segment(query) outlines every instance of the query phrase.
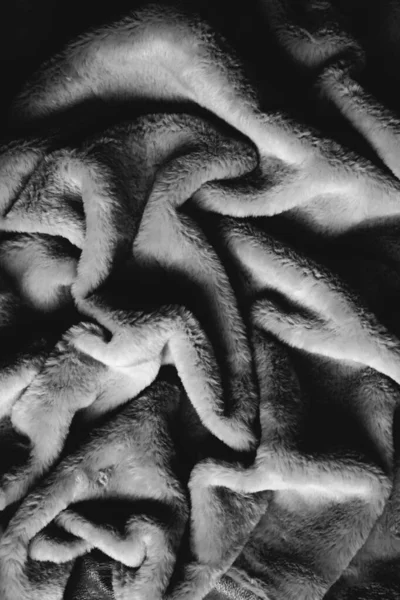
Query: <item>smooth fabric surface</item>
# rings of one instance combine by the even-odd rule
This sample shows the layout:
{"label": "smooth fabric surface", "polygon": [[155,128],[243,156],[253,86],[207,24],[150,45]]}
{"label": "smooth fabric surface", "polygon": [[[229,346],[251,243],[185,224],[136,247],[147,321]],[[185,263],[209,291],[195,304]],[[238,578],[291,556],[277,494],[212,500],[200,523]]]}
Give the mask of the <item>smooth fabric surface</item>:
{"label": "smooth fabric surface", "polygon": [[0,213],[1,327],[0,390],[0,600],[229,600],[369,600],[398,598],[400,537],[398,476],[400,355],[399,274],[400,157],[396,83],[400,11],[394,2],[366,5],[376,24],[368,30],[360,2],[266,0],[249,4],[244,14],[224,3],[136,3],[95,14],[83,28],[66,26],[59,49],[47,47],[48,57],[11,98],[0,150]]}

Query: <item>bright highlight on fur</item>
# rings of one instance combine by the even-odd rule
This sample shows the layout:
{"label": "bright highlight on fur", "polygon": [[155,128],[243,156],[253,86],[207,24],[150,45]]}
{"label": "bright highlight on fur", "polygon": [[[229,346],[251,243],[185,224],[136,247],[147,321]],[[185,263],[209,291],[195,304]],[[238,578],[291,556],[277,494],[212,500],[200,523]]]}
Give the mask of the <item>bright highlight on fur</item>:
{"label": "bright highlight on fur", "polygon": [[[394,598],[400,594],[400,545],[397,408],[400,396],[399,248],[397,219],[400,215],[399,116],[367,89],[368,53],[335,2],[326,0],[262,0],[253,8],[268,30],[268,40],[253,40],[233,21],[225,31],[214,13],[206,16],[201,2],[143,3],[128,15],[73,40],[29,79],[11,106],[10,138],[0,146],[0,319],[3,346],[0,363],[0,600],[60,600],[76,584],[82,564],[103,564],[108,592],[117,600],[323,600]],[[263,63],[262,77],[248,66],[250,53],[271,43],[284,74],[281,92],[256,82],[269,74]],[[287,113],[287,80],[295,73],[305,119]],[[348,137],[341,141],[329,129],[329,119],[337,118]]]}

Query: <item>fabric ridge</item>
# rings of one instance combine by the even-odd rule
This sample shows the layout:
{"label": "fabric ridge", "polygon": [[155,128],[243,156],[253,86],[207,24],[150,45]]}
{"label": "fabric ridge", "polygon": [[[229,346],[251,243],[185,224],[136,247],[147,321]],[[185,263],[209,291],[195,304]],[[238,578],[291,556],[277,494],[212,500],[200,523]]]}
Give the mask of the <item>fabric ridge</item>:
{"label": "fabric ridge", "polygon": [[66,36],[25,79],[10,103],[0,145],[0,324],[3,342],[0,365],[0,600],[392,600],[399,598],[400,522],[399,514],[400,286],[400,121],[396,101],[399,6],[390,0],[366,3],[376,25],[368,30],[359,0],[258,0],[236,9],[223,0],[212,6],[203,0],[152,2],[119,3]]}

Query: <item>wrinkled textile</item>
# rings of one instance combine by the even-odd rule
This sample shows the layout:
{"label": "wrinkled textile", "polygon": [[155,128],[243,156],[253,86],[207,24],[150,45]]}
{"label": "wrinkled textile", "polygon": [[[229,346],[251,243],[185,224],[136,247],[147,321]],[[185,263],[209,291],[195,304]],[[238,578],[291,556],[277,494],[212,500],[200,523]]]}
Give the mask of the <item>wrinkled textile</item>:
{"label": "wrinkled textile", "polygon": [[[360,15],[360,3],[311,0],[263,0],[250,4],[245,16],[221,2],[212,8],[201,2],[136,3],[76,34],[29,77],[11,102],[0,148],[0,283],[1,287],[0,424],[0,600],[317,600],[390,600],[400,596],[399,443],[400,326],[399,311],[400,120],[395,107],[398,7],[388,0],[380,11],[367,3],[377,25],[371,34]],[[389,57],[379,74],[373,48]]]}

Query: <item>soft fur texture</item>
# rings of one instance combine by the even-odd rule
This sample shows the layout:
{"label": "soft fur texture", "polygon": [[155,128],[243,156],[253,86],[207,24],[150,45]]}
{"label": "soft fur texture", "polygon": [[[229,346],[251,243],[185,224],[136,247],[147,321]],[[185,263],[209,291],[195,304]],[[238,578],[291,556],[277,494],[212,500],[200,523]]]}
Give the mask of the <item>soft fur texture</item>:
{"label": "soft fur texture", "polygon": [[[246,31],[235,11],[224,26],[217,9],[208,14],[203,2],[172,2],[137,2],[130,12],[82,34],[45,62],[13,100],[0,154],[0,326],[3,338],[0,365],[0,600],[203,600],[389,600],[400,596],[399,445],[400,354],[398,218],[400,214],[399,116],[382,97],[375,97],[369,59],[371,40],[357,21],[358,1],[261,0],[250,7],[256,32]],[[400,19],[397,7],[387,0],[383,19]],[[396,51],[396,38],[381,46]]]}

